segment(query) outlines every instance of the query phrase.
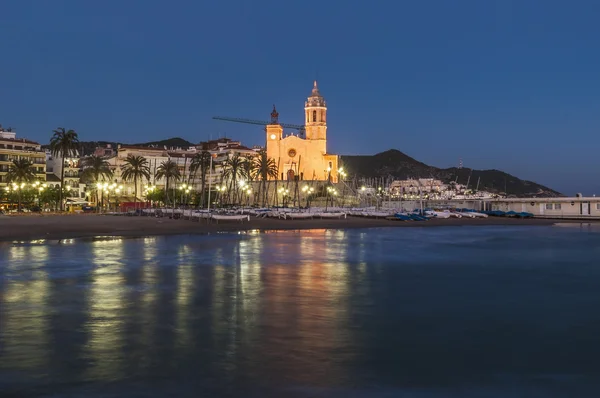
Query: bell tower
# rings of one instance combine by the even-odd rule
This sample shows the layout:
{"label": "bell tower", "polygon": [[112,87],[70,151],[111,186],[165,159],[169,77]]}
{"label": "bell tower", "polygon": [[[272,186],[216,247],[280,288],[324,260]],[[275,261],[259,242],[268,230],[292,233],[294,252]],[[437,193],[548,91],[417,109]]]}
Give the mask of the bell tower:
{"label": "bell tower", "polygon": [[279,142],[283,137],[283,129],[278,120],[279,113],[277,111],[275,105],[273,105],[273,109],[271,113],[271,123],[266,125],[267,143],[267,147],[270,142]]}
{"label": "bell tower", "polygon": [[320,93],[317,85],[317,81],[315,80],[311,94],[305,103],[305,117],[306,139],[309,140],[321,140],[326,141],[326,133],[327,127],[326,120],[326,115],[327,111],[326,102]]}

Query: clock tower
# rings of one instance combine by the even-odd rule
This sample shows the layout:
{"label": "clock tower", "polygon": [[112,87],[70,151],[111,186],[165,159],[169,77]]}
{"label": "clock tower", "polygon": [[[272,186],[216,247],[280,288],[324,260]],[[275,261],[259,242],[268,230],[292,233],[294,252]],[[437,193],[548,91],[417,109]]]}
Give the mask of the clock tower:
{"label": "clock tower", "polygon": [[267,142],[267,148],[270,142],[279,142],[283,137],[283,127],[279,124],[278,119],[279,114],[276,109],[275,105],[273,105],[273,109],[271,113],[271,123],[266,126]]}

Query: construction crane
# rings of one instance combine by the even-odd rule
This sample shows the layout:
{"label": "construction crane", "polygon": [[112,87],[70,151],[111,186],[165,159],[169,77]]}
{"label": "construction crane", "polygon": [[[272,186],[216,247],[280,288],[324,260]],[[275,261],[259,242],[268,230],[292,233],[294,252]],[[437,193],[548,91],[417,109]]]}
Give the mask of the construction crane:
{"label": "construction crane", "polygon": [[217,116],[212,117],[212,119],[217,120],[227,121],[241,123],[259,125],[265,126],[271,124],[280,124],[284,128],[298,130],[299,134],[304,135],[306,129],[304,125],[300,125],[285,123],[279,123],[278,118],[279,114],[276,110],[275,106],[273,106],[273,110],[271,114],[271,122],[250,119],[238,118],[229,117]]}

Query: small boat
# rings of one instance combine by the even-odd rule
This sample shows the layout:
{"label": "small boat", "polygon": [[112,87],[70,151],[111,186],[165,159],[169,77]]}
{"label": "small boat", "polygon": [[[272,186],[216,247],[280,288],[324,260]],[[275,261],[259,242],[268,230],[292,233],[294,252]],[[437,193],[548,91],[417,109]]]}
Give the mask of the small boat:
{"label": "small boat", "polygon": [[315,217],[326,218],[346,218],[346,213],[338,212],[322,212],[320,213],[314,213]]}
{"label": "small boat", "polygon": [[451,217],[450,213],[448,212],[433,211],[433,216],[437,218],[441,218],[446,219]]}
{"label": "small boat", "polygon": [[205,218],[203,219],[211,218],[211,213],[210,213],[207,211],[195,211],[191,213],[191,218],[200,218],[198,219]]}
{"label": "small boat", "polygon": [[525,212],[521,212],[516,214],[516,217],[523,218],[533,218],[534,216],[534,214],[533,213]]}
{"label": "small boat", "polygon": [[396,213],[394,217],[403,221],[412,221],[412,218],[405,214],[400,213]]}
{"label": "small boat", "polygon": [[306,219],[313,218],[313,214],[309,213],[293,212],[289,212],[291,213],[285,213],[283,218],[290,219]]}
{"label": "small boat", "polygon": [[233,221],[242,221],[246,220],[249,221],[251,216],[247,215],[226,215],[212,214],[211,218],[218,221],[226,221],[224,220]]}
{"label": "small boat", "polygon": [[488,218],[488,215],[483,213],[477,212],[473,212],[475,211],[469,213],[475,217],[478,218]]}
{"label": "small boat", "polygon": [[392,213],[386,212],[368,211],[369,212],[364,212],[362,213],[364,217],[384,218],[392,215]]}

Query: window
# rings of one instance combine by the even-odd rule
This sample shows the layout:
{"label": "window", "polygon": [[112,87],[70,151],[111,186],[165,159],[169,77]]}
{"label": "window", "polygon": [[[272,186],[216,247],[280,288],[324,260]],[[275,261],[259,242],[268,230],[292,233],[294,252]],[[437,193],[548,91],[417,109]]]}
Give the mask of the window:
{"label": "window", "polygon": [[555,210],[561,210],[561,204],[555,204],[554,207]]}
{"label": "window", "polygon": [[552,204],[546,204],[545,207],[546,210],[552,210],[553,206],[552,208]]}
{"label": "window", "polygon": [[600,210],[600,203],[596,203],[596,209],[599,210]]}
{"label": "window", "polygon": [[316,122],[317,120],[317,115],[316,117],[317,113],[315,109],[313,112],[313,122]]}

